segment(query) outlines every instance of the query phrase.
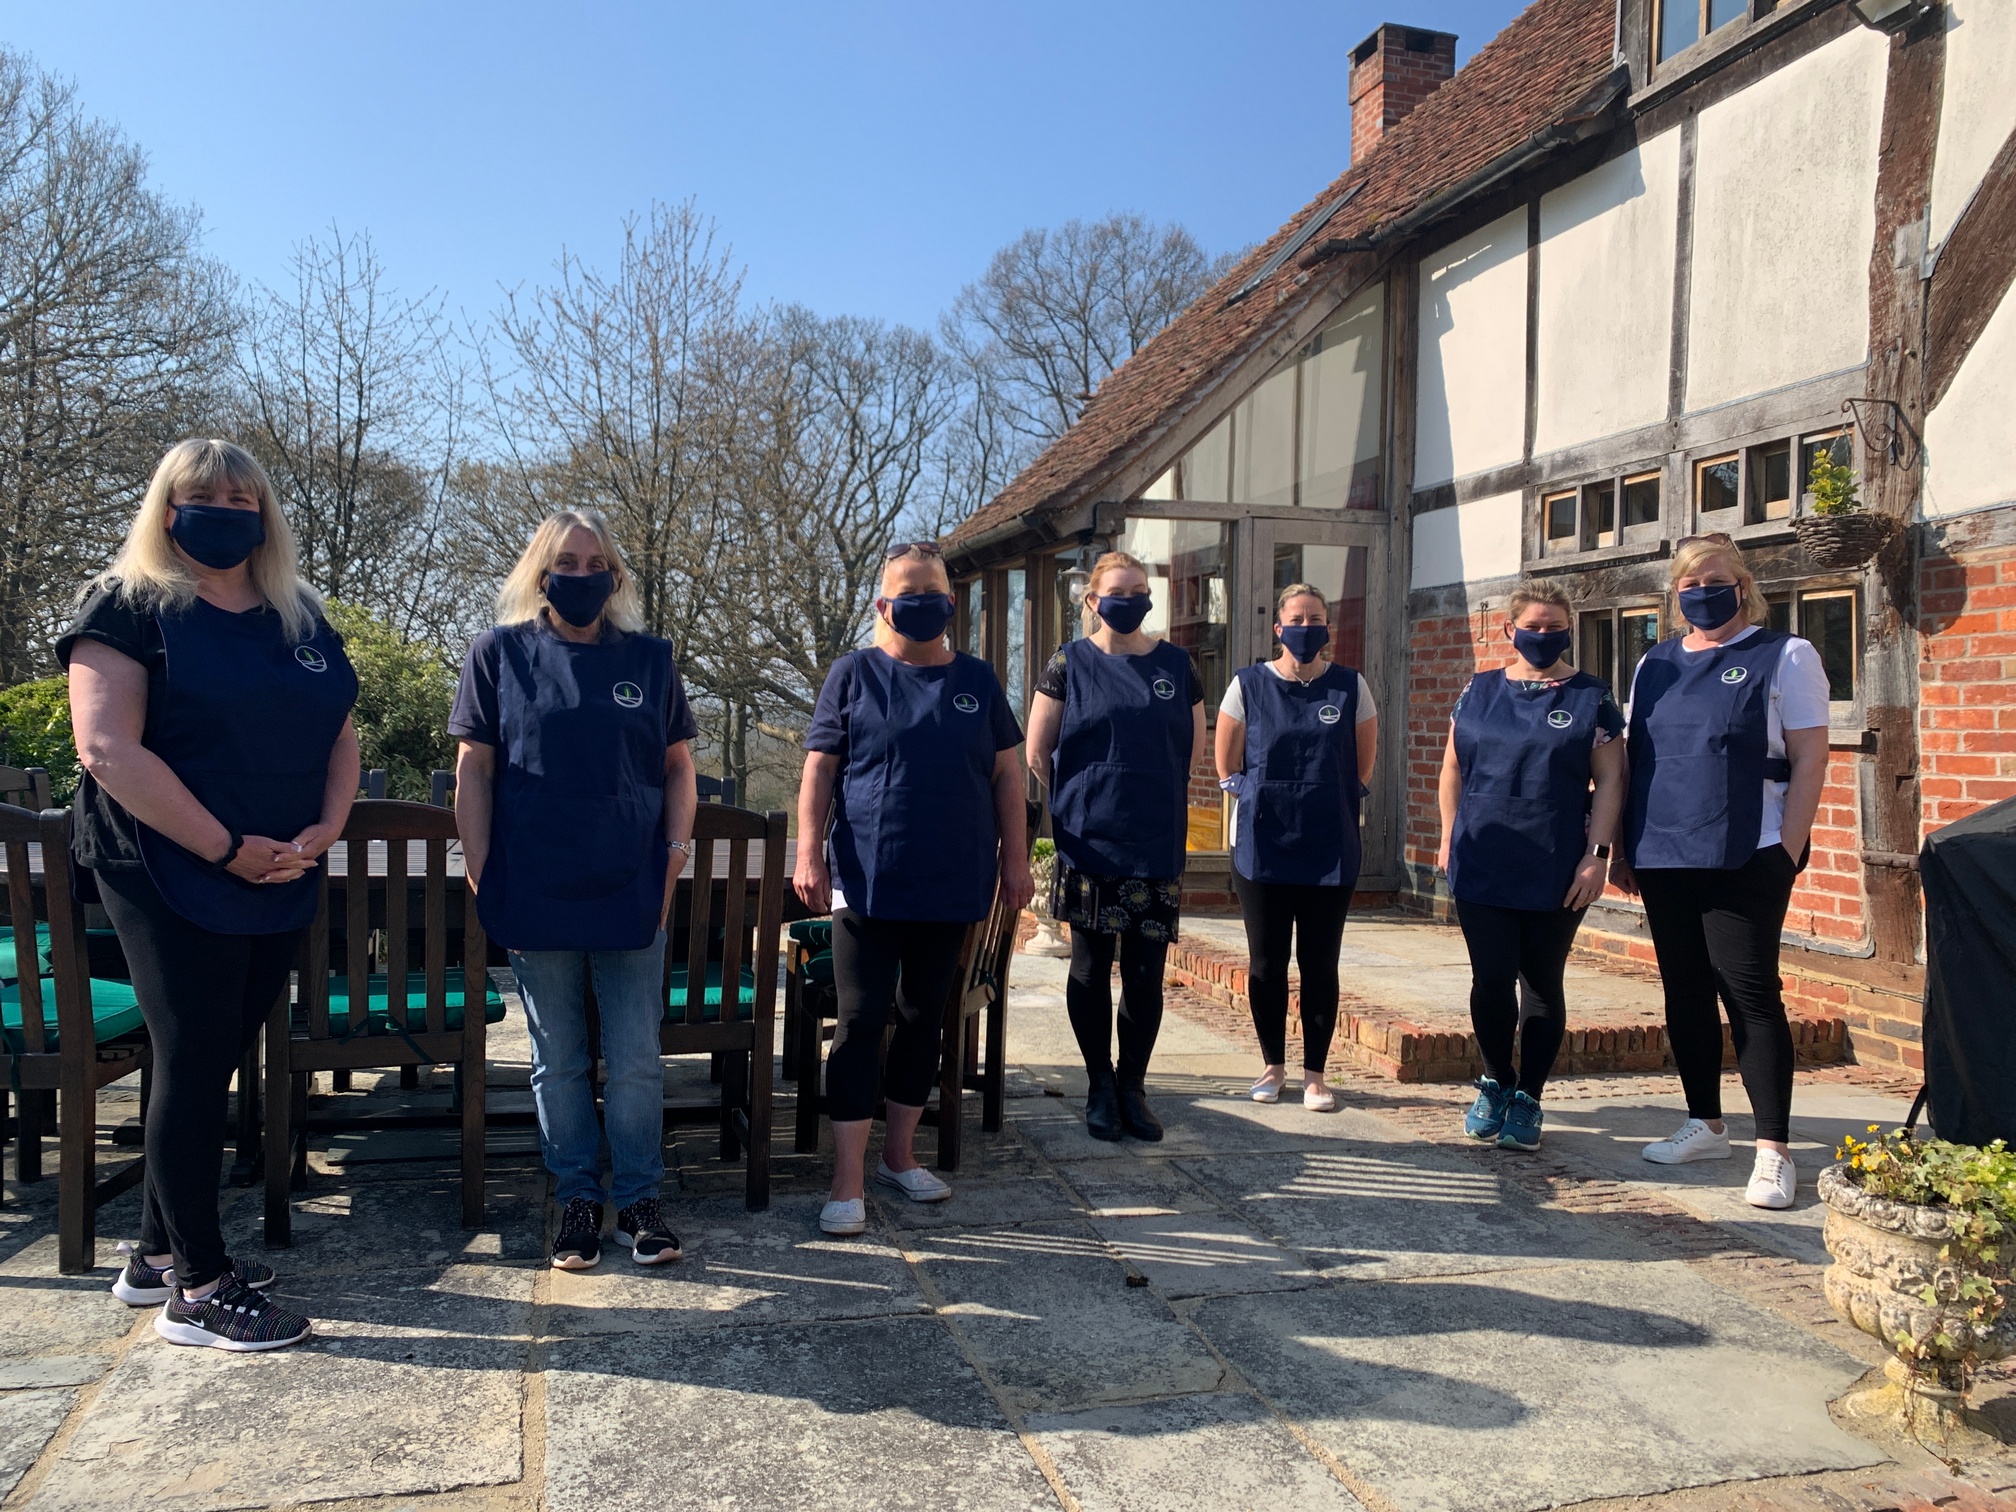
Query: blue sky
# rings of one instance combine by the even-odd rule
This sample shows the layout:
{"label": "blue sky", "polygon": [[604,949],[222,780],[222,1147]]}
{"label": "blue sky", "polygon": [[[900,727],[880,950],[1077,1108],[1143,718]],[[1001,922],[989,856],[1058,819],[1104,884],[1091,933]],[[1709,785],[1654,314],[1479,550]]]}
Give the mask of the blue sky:
{"label": "blue sky", "polygon": [[203,210],[208,248],[250,279],[278,280],[292,245],[332,223],[370,232],[401,291],[442,290],[452,308],[486,314],[506,287],[543,280],[563,245],[596,262],[614,245],[623,216],[656,200],[696,199],[733,245],[753,296],[928,325],[994,250],[1024,228],[1125,209],[1187,224],[1213,252],[1262,238],[1348,161],[1347,52],[1384,19],[1457,32],[1464,60],[1519,10],[1518,0],[1221,0],[1046,0],[1042,3],[726,4],[327,3],[102,3],[44,0],[0,12],[0,43],[75,81],[85,107],[119,125],[148,151],[157,188]]}

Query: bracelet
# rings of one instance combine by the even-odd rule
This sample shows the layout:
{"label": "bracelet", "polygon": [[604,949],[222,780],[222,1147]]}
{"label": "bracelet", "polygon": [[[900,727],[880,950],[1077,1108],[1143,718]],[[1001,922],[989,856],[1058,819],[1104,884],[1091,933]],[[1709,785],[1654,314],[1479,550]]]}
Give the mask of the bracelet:
{"label": "bracelet", "polygon": [[221,874],[226,872],[241,850],[244,838],[236,831],[227,829],[227,835],[230,843],[227,851],[221,859],[206,864],[212,873]]}
{"label": "bracelet", "polygon": [[679,840],[668,840],[668,847],[690,857],[690,842]]}

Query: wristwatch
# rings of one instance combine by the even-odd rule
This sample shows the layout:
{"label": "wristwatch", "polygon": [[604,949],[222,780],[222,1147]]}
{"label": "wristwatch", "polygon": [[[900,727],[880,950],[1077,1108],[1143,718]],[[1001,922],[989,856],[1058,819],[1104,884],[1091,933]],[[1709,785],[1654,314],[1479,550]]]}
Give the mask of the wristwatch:
{"label": "wristwatch", "polygon": [[1590,854],[1596,858],[1606,860],[1610,859],[1612,847],[1608,844],[1599,844],[1592,847]]}
{"label": "wristwatch", "polygon": [[690,856],[690,841],[668,840],[668,847]]}

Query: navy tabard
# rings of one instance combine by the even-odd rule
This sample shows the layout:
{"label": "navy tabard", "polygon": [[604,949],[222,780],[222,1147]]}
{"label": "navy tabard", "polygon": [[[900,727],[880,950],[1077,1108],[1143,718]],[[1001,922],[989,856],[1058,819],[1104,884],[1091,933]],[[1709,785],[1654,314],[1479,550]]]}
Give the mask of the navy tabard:
{"label": "navy tabard", "polygon": [[1188,652],[1163,640],[1142,655],[1106,654],[1089,638],[1069,642],[1063,651],[1067,666],[1063,717],[1052,773],[1052,821],[1059,856],[1073,869],[1097,877],[1170,881],[1183,873],[1187,850],[1187,790],[1195,729],[1190,692],[1194,674]]}
{"label": "navy tabard", "polygon": [[1334,664],[1309,683],[1283,678],[1262,662],[1237,671],[1246,715],[1245,767],[1233,788],[1239,805],[1233,860],[1241,876],[1258,883],[1354,887],[1361,867],[1360,807],[1362,786],[1357,765],[1358,670]]}

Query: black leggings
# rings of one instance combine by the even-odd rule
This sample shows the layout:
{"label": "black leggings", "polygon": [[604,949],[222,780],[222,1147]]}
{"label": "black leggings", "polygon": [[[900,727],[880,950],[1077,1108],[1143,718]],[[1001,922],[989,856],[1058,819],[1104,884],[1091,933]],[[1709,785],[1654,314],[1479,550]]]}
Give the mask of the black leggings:
{"label": "black leggings", "polygon": [[[839,1019],[826,1066],[826,1089],[830,1116],[835,1123],[865,1120],[873,1116],[879,1068],[886,1102],[906,1107],[924,1107],[937,1076],[945,1005],[952,989],[968,924],[962,922],[904,921],[872,918],[843,907],[834,911],[833,967]],[[896,1018],[884,1065],[883,1034],[893,1008]]]}
{"label": "black leggings", "polygon": [[1722,1030],[1717,997],[1726,1005],[1739,1071],[1752,1107],[1758,1139],[1787,1142],[1795,1056],[1778,967],[1783,922],[1799,865],[1775,843],[1734,869],[1647,869],[1637,873],[1664,987],[1668,1039],[1692,1117],[1713,1121],[1721,1117]]}
{"label": "black leggings", "polygon": [[[1487,1075],[1507,1091],[1515,1088],[1539,1100],[1565,1034],[1564,969],[1585,909],[1523,910],[1459,900],[1454,905],[1472,963],[1471,1019]],[[1515,1034],[1519,1050],[1516,1075],[1514,1068]],[[1519,988],[1522,981],[1526,989],[1523,1004]]]}
{"label": "black leggings", "polygon": [[1143,1083],[1163,1014],[1163,981],[1167,942],[1149,942],[1137,932],[1100,933],[1074,925],[1070,930],[1072,951],[1066,995],[1068,1016],[1088,1073],[1113,1072],[1112,1046],[1114,1019],[1110,977],[1117,950],[1122,988],[1118,1027],[1118,1080],[1127,1086]]}
{"label": "black leggings", "polygon": [[1240,904],[1249,947],[1248,993],[1251,1015],[1266,1066],[1285,1065],[1291,931],[1294,938],[1294,957],[1300,968],[1300,1017],[1303,1033],[1303,1066],[1306,1071],[1323,1072],[1334,1034],[1339,1002],[1339,951],[1353,890],[1350,885],[1312,886],[1254,882],[1233,869],[1233,887]]}
{"label": "black leggings", "polygon": [[200,928],[171,909],[144,870],[99,872],[101,898],[120,941],[153,1048],[149,1098],[144,1120],[144,1193],[140,1246],[143,1254],[172,1254],[178,1286],[195,1289],[219,1278],[229,1266],[221,1230],[218,1192],[227,1127],[227,1093],[230,1080],[288,982],[303,931],[266,935],[225,935]]}

